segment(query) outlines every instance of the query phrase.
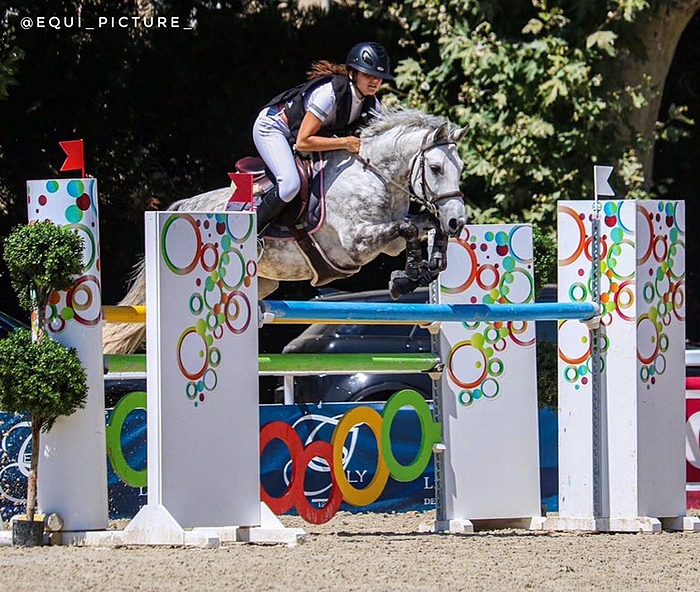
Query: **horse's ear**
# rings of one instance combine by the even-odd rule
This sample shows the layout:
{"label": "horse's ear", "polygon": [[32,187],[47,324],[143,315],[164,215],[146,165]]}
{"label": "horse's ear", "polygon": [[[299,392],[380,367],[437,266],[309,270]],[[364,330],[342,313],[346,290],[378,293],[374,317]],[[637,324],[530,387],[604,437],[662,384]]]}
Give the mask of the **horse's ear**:
{"label": "horse's ear", "polygon": [[447,123],[443,123],[436,129],[433,135],[434,140],[436,143],[440,140],[449,140],[449,127]]}
{"label": "horse's ear", "polygon": [[466,126],[462,128],[453,129],[450,133],[450,140],[457,143],[464,137],[466,133],[468,128]]}
{"label": "horse's ear", "polygon": [[427,146],[434,146],[442,144],[447,141],[449,141],[449,129],[447,123],[443,123],[438,127],[428,136],[424,140],[424,148]]}

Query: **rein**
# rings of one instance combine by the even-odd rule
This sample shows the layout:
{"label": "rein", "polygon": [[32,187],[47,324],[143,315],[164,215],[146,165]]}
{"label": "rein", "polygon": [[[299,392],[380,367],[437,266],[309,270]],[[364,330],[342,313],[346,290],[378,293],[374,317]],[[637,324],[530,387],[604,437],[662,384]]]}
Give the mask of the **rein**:
{"label": "rein", "polygon": [[[455,141],[447,140],[431,143],[427,143],[428,136],[432,133],[428,131],[423,139],[420,150],[411,158],[407,186],[401,185],[389,178],[366,159],[358,154],[352,155],[363,164],[363,169],[371,171],[386,184],[391,185],[407,195],[410,201],[417,203],[424,207],[434,216],[438,217],[438,209],[436,204],[446,199],[454,197],[463,197],[463,192],[458,190],[437,195],[430,187],[426,178],[425,155],[427,151],[437,147],[449,145],[456,145]],[[416,166],[419,166],[421,192],[420,196],[413,185],[413,179],[418,176],[416,172]]]}

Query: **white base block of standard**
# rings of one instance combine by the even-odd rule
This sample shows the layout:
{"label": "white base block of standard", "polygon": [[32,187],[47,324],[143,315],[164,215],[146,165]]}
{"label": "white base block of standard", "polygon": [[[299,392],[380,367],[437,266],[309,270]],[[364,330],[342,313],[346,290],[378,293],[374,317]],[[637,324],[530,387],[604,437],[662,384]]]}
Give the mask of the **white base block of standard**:
{"label": "white base block of standard", "polygon": [[122,538],[124,544],[133,545],[185,545],[185,531],[164,506],[156,504],[148,504],[140,510],[123,531]]}
{"label": "white base block of standard", "polygon": [[239,541],[251,543],[272,544],[270,543],[285,544],[291,546],[304,541],[306,537],[306,532],[300,528],[288,528],[283,525],[279,519],[269,508],[264,502],[261,502],[261,522],[260,526],[254,527],[238,527],[237,532]]}
{"label": "white base block of standard", "polygon": [[457,519],[428,521],[419,525],[419,532],[433,532],[440,533],[467,534],[485,530],[493,530],[509,528],[514,528],[530,530],[542,530],[546,518],[538,517],[507,518],[487,519]]}
{"label": "white base block of standard", "polygon": [[186,530],[179,525],[163,505],[144,506],[124,530],[121,534],[121,544],[130,545],[177,545],[213,548],[227,542],[242,542],[266,544],[284,544],[292,546],[305,539],[306,533],[302,528],[286,528],[264,503],[260,504],[261,525],[257,526],[227,526],[194,528]]}
{"label": "white base block of standard", "polygon": [[663,530],[673,531],[700,532],[700,518],[692,516],[680,516],[682,517],[664,518],[660,518]]}
{"label": "white base block of standard", "polygon": [[546,519],[544,525],[544,530],[555,531],[607,532],[654,533],[659,533],[663,531],[673,531],[700,532],[700,518],[687,516],[662,518],[644,516],[635,518],[605,518],[583,517],[567,517],[553,516]]}
{"label": "white base block of standard", "polygon": [[[104,547],[118,547],[127,545],[140,546],[181,546],[205,548],[217,548],[222,544],[240,542],[255,544],[281,544],[293,546],[304,541],[307,533],[301,528],[286,528],[265,504],[261,503],[261,526],[231,526],[194,528],[185,530],[177,523],[165,507],[157,505],[144,506],[123,531],[110,530],[92,531],[63,531],[51,534],[56,535],[52,540],[45,536],[45,544],[53,544]],[[12,545],[12,530],[0,530],[0,546]]]}
{"label": "white base block of standard", "polygon": [[433,532],[438,533],[467,534],[474,533],[474,527],[472,521],[464,519],[453,519],[449,520],[437,520],[424,522],[419,525],[419,532]]}

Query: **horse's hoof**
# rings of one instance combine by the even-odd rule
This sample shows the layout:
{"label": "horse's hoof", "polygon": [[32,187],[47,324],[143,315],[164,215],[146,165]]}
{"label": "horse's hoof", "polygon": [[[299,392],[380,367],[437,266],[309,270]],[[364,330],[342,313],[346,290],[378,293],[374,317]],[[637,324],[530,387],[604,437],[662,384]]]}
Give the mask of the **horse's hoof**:
{"label": "horse's hoof", "polygon": [[400,275],[404,272],[394,272],[389,283],[389,292],[392,299],[396,300],[401,296],[414,291],[420,284],[418,280],[409,278],[404,275]]}

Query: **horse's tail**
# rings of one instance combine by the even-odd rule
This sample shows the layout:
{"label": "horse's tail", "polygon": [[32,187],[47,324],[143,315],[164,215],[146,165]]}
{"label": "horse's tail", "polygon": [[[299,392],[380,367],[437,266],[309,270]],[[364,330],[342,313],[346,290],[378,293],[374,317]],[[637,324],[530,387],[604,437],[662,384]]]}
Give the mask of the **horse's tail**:
{"label": "horse's tail", "polygon": [[[142,323],[106,323],[103,328],[103,349],[105,354],[126,354],[133,353],[145,339],[146,325]],[[139,263],[135,266],[129,290],[124,298],[120,301],[119,305],[129,306],[145,305],[145,262],[142,258]]]}
{"label": "horse's tail", "polygon": [[[137,349],[145,337],[145,324],[117,323],[104,324],[103,333],[104,354],[122,354],[131,353]],[[232,190],[228,187],[217,189],[189,198],[182,199],[171,204],[166,210],[170,211],[224,211]],[[145,263],[143,259],[135,266],[129,291],[118,304],[136,306],[145,305]]]}
{"label": "horse's tail", "polygon": [[[189,203],[192,202],[192,198],[185,198],[172,203],[169,207],[168,205],[167,211],[176,211],[180,210],[183,205],[187,205],[189,206]],[[185,209],[189,209],[189,207],[188,208]]]}

